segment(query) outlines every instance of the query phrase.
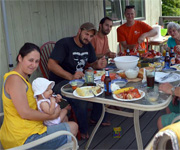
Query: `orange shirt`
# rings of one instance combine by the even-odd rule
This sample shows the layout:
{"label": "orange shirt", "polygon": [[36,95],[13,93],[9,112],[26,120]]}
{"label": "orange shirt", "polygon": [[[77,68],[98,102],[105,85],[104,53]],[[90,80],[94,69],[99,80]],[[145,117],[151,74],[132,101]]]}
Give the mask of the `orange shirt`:
{"label": "orange shirt", "polygon": [[[129,27],[125,25],[127,24],[126,23],[117,28],[117,41],[120,42],[126,41],[128,45],[138,44],[136,43],[138,43],[138,39],[142,34],[150,31],[151,29],[152,31],[152,27],[145,23],[141,21],[135,21],[134,25]],[[145,48],[145,43],[143,43],[145,42],[141,43],[141,46],[144,50]]]}
{"label": "orange shirt", "polygon": [[95,35],[91,41],[91,43],[95,50],[96,55],[99,54],[104,54],[110,51],[109,50],[108,40],[107,36],[104,36],[102,39],[98,34],[96,35]]}

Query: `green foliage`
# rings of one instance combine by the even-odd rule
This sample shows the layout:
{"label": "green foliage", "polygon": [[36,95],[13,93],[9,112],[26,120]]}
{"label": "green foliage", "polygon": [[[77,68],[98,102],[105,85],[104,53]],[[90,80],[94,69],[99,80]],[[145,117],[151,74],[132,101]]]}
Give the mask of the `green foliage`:
{"label": "green foliage", "polygon": [[162,16],[180,16],[180,0],[162,0]]}

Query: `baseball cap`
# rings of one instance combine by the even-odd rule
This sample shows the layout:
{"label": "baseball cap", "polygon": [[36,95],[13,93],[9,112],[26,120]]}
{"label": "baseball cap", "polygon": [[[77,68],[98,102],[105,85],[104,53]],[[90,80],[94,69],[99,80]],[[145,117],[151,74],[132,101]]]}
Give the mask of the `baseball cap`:
{"label": "baseball cap", "polygon": [[44,78],[40,77],[36,78],[32,83],[32,88],[34,92],[34,96],[36,99],[37,95],[40,95],[44,93],[50,84],[51,84],[51,88],[53,88],[55,84],[55,82],[54,81],[50,81]]}
{"label": "baseball cap", "polygon": [[80,29],[84,29],[88,31],[93,30],[94,30],[95,34],[94,32],[95,35],[97,31],[95,26],[93,26],[95,25],[89,22],[87,22],[83,24],[80,26]]}

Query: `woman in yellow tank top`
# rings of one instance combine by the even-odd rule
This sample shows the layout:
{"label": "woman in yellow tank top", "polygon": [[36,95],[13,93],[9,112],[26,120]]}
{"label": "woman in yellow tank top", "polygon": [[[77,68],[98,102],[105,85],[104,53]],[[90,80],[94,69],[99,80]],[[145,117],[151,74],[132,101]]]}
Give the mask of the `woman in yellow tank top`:
{"label": "woman in yellow tank top", "polygon": [[[60,112],[60,107],[57,107],[54,114],[50,115],[40,112],[37,109],[36,101],[33,96],[33,91],[28,79],[31,74],[36,70],[39,64],[40,56],[40,51],[39,47],[34,44],[30,43],[25,43],[23,47],[21,48],[17,57],[17,66],[13,70],[9,72],[4,75],[4,80],[2,92],[3,106],[4,114],[4,118],[3,123],[0,130],[0,140],[2,144],[5,149],[14,147],[19,146],[32,141],[43,137],[60,130],[67,130],[71,132],[76,136],[78,129],[78,125],[74,122],[68,122],[55,125],[47,127],[43,125],[43,120],[49,120],[54,119],[58,117]],[[35,149],[55,149],[60,146],[72,139],[68,136],[61,136],[53,140],[35,147]]]}

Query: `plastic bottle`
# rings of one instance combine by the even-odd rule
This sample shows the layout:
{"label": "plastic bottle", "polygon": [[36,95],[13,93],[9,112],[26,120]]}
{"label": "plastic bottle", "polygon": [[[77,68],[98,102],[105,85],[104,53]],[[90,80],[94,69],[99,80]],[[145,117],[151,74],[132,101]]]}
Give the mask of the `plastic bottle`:
{"label": "plastic bottle", "polygon": [[109,75],[109,71],[106,67],[105,71],[105,75],[104,84],[104,88],[105,94],[106,96],[110,96],[112,94],[111,87],[111,79]]}

